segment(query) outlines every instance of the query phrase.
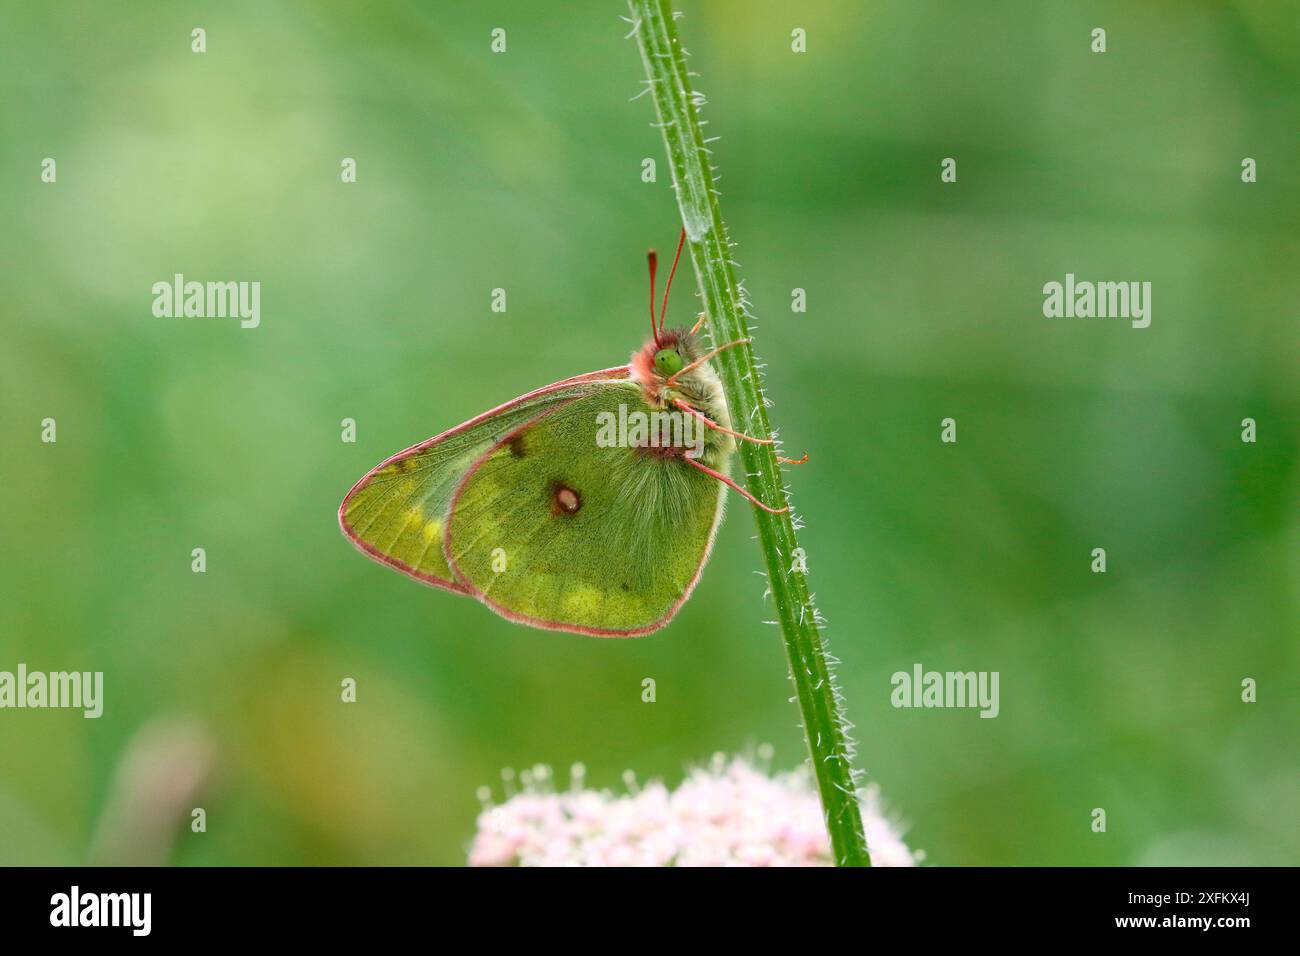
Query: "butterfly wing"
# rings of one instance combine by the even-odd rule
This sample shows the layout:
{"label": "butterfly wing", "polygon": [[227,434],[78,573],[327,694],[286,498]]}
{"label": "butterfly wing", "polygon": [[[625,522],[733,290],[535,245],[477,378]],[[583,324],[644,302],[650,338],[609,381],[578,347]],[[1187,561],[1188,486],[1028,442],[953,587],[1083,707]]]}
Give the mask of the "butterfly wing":
{"label": "butterfly wing", "polygon": [[496,442],[536,417],[612,382],[626,381],[627,368],[620,366],[564,380],[523,396],[386,459],[361,478],[346,495],[338,511],[341,530],[363,552],[378,561],[429,584],[466,594],[467,588],[456,580],[445,558],[442,543],[451,497],[466,473]]}
{"label": "butterfly wing", "polygon": [[457,581],[496,612],[512,620],[540,627],[600,636],[634,636],[658,630],[672,618],[693,589],[709,552],[723,510],[723,485],[680,460],[628,447],[603,447],[596,441],[601,413],[620,415],[619,405],[649,413],[636,383],[618,382],[551,407],[501,438],[467,471],[453,497],[444,539],[444,556]]}

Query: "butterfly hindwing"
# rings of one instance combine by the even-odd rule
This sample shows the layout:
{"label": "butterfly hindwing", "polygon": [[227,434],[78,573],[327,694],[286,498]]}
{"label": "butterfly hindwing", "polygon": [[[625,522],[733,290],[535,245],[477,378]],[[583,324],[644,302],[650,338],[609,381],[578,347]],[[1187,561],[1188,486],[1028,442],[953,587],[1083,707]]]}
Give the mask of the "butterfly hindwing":
{"label": "butterfly hindwing", "polygon": [[706,559],[722,512],[723,485],[679,459],[627,447],[603,447],[596,441],[600,413],[620,414],[620,403],[632,411],[649,411],[635,382],[616,382],[553,406],[498,440],[466,473],[452,499],[444,541],[444,554],[458,582],[504,617],[536,626],[606,636],[629,636],[657,630],[668,622],[689,594]]}
{"label": "butterfly hindwing", "polygon": [[548,410],[585,395],[605,384],[626,378],[625,366],[565,380],[524,396],[387,459],[364,476],[348,493],[338,511],[342,531],[369,556],[427,583],[464,593],[467,589],[454,578],[442,548],[450,499],[467,471],[503,437]]}

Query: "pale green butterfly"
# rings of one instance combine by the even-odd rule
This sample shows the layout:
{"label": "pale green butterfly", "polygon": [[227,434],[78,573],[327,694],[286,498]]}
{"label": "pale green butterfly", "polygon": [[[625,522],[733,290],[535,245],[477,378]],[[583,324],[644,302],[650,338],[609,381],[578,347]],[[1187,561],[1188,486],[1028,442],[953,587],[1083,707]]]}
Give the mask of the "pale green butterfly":
{"label": "pale green butterfly", "polygon": [[656,323],[654,278],[656,259],[650,252],[650,311],[652,336],[627,365],[580,375],[531,392],[382,461],[351,488],[338,510],[342,532],[365,554],[422,582],[477,599],[505,618],[538,627],[598,636],[637,636],[664,628],[687,599],[701,575],[724,511],[725,484],[771,512],[727,476],[735,438],[771,444],[733,431],[720,379],[707,362],[729,344],[707,352],[697,336],[704,315],[691,330],[663,328],[668,293],[686,235],[683,231]]}

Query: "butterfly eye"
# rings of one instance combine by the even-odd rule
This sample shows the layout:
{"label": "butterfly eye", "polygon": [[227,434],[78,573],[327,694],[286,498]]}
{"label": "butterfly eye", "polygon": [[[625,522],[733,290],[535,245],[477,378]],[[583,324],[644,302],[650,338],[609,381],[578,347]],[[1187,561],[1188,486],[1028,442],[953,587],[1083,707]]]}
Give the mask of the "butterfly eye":
{"label": "butterfly eye", "polygon": [[656,368],[661,374],[668,375],[674,374],[682,369],[683,363],[681,355],[674,349],[661,349],[655,354],[654,361]]}

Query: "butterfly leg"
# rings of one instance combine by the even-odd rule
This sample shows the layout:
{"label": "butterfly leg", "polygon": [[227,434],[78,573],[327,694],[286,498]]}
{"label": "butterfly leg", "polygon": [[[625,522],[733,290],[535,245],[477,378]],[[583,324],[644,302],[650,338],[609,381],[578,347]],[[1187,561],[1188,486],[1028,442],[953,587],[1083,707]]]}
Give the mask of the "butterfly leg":
{"label": "butterfly leg", "polygon": [[686,462],[693,467],[719,480],[736,491],[757,506],[770,513],[775,514],[787,513],[791,510],[789,506],[779,509],[772,508],[755,497],[731,479],[693,459],[683,456],[682,460]]}
{"label": "butterfly leg", "polygon": [[774,443],[774,439],[763,439],[755,438],[722,426],[710,419],[704,414],[681,399],[674,399],[673,403],[679,408],[697,418],[707,426],[713,429],[740,439],[747,440],[757,444],[769,445]]}
{"label": "butterfly leg", "polygon": [[736,346],[751,343],[751,339],[746,338],[732,341],[716,348],[677,371],[666,380],[666,384],[671,387],[676,385],[676,380],[681,376],[697,368],[707,362],[723,350]]}
{"label": "butterfly leg", "polygon": [[[701,412],[680,399],[674,399],[674,404],[681,409],[701,420],[705,425],[716,430],[740,439],[749,441],[758,444],[769,445],[774,444],[774,439],[759,439],[722,426],[710,419]],[[809,457],[807,453],[800,459],[791,459],[778,456],[778,461],[784,464],[802,464],[808,461]]]}
{"label": "butterfly leg", "polygon": [[707,312],[701,312],[698,317],[697,321],[690,331],[692,336],[698,333],[699,330],[703,325],[707,317]]}

